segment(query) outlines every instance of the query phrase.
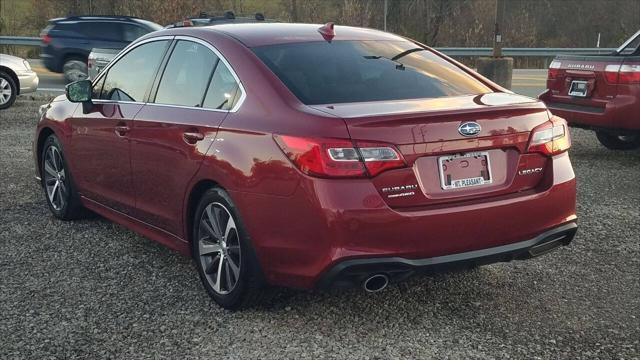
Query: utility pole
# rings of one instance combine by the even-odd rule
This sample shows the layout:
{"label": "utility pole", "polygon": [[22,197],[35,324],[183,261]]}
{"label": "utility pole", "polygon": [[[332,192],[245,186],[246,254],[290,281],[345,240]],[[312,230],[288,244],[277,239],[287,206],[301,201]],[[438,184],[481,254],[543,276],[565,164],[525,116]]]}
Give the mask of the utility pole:
{"label": "utility pole", "polygon": [[494,37],[493,54],[493,58],[498,58],[502,57],[502,32],[504,16],[505,4],[505,0],[496,0],[496,9]]}
{"label": "utility pole", "polygon": [[388,0],[384,0],[384,31],[387,31],[387,24],[388,6]]}
{"label": "utility pole", "polygon": [[476,67],[478,72],[505,88],[510,89],[512,84],[513,58],[503,57],[502,49],[503,37],[502,38],[503,29],[505,8],[507,0],[495,0],[496,10],[493,50],[493,57],[479,57],[476,61]]}

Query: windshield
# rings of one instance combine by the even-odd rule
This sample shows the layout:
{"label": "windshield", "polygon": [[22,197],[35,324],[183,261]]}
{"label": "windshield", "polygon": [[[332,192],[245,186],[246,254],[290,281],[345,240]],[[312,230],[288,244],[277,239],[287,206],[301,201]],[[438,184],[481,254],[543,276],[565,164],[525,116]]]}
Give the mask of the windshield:
{"label": "windshield", "polygon": [[335,41],[333,42],[313,42],[265,46],[252,48],[256,54],[302,102],[309,105],[447,97],[465,95],[476,95],[491,92],[491,89],[456,66],[431,52],[407,41]]}

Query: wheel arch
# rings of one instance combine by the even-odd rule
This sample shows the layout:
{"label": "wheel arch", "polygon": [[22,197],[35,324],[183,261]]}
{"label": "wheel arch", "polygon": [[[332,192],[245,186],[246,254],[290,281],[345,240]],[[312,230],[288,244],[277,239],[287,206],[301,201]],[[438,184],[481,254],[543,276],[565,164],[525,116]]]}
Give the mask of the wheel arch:
{"label": "wheel arch", "polygon": [[16,86],[16,95],[20,95],[20,83],[16,73],[11,69],[5,66],[0,66],[0,71],[4,72],[11,77],[14,82]]}
{"label": "wheel arch", "polygon": [[208,190],[214,187],[221,187],[218,182],[210,179],[201,179],[192,187],[187,198],[185,204],[184,219],[186,240],[191,244],[192,242],[193,220],[195,212],[201,197]]}
{"label": "wheel arch", "polygon": [[54,130],[49,127],[43,127],[40,131],[38,135],[36,146],[36,153],[37,165],[36,163],[38,174],[42,177],[42,171],[41,167],[42,161],[42,153],[45,141],[50,136],[55,134]]}
{"label": "wheel arch", "polygon": [[64,54],[61,66],[64,66],[64,63],[71,59],[75,59],[82,60],[86,62],[88,58],[88,53],[84,54],[78,51],[72,51]]}

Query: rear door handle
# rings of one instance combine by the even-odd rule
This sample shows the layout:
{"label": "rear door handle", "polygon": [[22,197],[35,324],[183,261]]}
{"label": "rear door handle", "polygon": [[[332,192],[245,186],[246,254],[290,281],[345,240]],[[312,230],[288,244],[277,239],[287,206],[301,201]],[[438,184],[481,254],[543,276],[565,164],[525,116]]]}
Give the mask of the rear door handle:
{"label": "rear door handle", "polygon": [[130,130],[130,128],[128,126],[124,125],[117,125],[115,128],[115,132],[117,136],[124,137]]}
{"label": "rear door handle", "polygon": [[204,134],[197,132],[186,132],[182,134],[184,139],[188,144],[194,144],[204,139]]}

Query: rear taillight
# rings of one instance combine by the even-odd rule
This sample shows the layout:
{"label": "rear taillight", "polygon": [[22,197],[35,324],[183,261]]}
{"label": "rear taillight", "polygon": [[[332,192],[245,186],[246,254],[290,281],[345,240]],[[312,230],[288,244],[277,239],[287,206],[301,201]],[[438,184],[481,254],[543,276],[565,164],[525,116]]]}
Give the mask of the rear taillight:
{"label": "rear taillight", "polygon": [[551,80],[556,79],[559,72],[561,66],[561,62],[555,60],[550,63],[548,70],[548,80]]}
{"label": "rear taillight", "polygon": [[46,34],[42,36],[41,39],[43,43],[44,44],[46,45],[50,43],[51,41],[51,37],[47,34]]}
{"label": "rear taillight", "polygon": [[274,139],[281,149],[298,169],[308,175],[318,177],[343,177],[347,178],[375,176],[384,171],[392,169],[406,167],[404,160],[395,147],[389,144],[373,142],[352,142],[352,140],[297,137],[281,135],[275,135]]}
{"label": "rear taillight", "polygon": [[606,65],[604,74],[606,82],[610,84],[617,84],[618,80],[618,74],[620,69],[620,65]]}
{"label": "rear taillight", "polygon": [[567,123],[564,119],[556,116],[553,116],[550,121],[543,124],[535,128],[532,132],[527,151],[531,153],[536,152],[551,156],[561,153],[569,149],[571,144]]}
{"label": "rear taillight", "polygon": [[618,79],[618,83],[623,84],[640,83],[640,64],[625,64],[620,67]]}
{"label": "rear taillight", "polygon": [[608,83],[613,84],[625,84],[640,83],[640,64],[626,64],[624,65],[607,65],[605,68],[605,77]]}

